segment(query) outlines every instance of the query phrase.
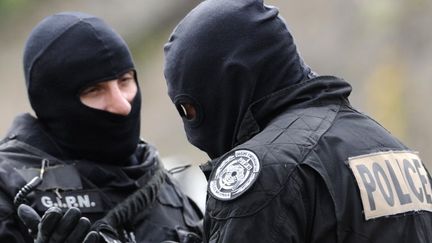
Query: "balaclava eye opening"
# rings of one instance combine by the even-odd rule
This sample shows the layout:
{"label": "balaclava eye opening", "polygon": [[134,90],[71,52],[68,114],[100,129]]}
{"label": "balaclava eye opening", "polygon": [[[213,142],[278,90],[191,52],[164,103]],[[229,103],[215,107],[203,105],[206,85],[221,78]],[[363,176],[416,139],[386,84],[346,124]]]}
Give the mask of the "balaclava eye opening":
{"label": "balaclava eye opening", "polygon": [[111,28],[99,18],[87,14],[76,12],[66,12],[53,15],[46,18],[35,27],[28,38],[24,52],[24,69],[28,94],[31,105],[38,118],[56,143],[72,159],[83,159],[92,160],[103,163],[122,164],[133,154],[139,141],[141,95],[138,87],[137,93],[131,103],[131,112],[126,116],[114,114],[109,112],[88,107],[80,101],[80,91],[84,88],[100,82],[118,79],[124,73],[134,69],[132,57],[124,40]]}
{"label": "balaclava eye opening", "polygon": [[194,145],[204,151],[212,158],[219,157],[234,147],[237,143],[236,135],[239,131],[243,119],[250,105],[254,102],[281,89],[291,86],[309,78],[313,72],[303,61],[298,52],[291,34],[276,8],[264,5],[262,0],[206,0],[201,3],[186,16],[175,29],[165,47],[165,67],[164,72],[167,83],[169,96],[175,104],[182,97],[188,97],[194,100],[200,107],[202,119],[199,124],[183,119],[184,127],[189,141]]}

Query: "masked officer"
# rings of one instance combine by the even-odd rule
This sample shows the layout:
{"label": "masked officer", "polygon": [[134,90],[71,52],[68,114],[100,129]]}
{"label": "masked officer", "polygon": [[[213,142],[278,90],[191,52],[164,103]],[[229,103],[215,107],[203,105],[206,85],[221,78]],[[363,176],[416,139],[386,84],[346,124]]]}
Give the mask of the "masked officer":
{"label": "masked officer", "polygon": [[[192,202],[182,193],[162,166],[155,148],[139,139],[141,95],[131,55],[125,42],[118,34],[99,18],[87,14],[75,12],[64,12],[47,17],[34,28],[27,41],[24,52],[24,70],[29,100],[37,118],[29,114],[18,115],[7,135],[0,143],[0,242],[33,242],[33,237],[39,242],[81,242],[87,234],[87,243],[102,240],[112,243],[116,239],[126,242],[160,242],[164,241],[193,242],[200,239],[200,213]],[[18,219],[17,211],[24,224]]]}
{"label": "masked officer", "polygon": [[182,117],[188,141],[207,153],[212,160],[203,167],[209,183],[204,227],[206,242],[303,242],[307,243],[364,242],[432,242],[432,198],[431,179],[418,154],[407,147],[372,119],[354,109],[347,100],[352,88],[347,82],[334,76],[318,76],[304,63],[296,48],[291,34],[276,8],[264,5],[261,0],[208,0],[201,3],[178,24],[165,47],[165,73],[169,95]]}

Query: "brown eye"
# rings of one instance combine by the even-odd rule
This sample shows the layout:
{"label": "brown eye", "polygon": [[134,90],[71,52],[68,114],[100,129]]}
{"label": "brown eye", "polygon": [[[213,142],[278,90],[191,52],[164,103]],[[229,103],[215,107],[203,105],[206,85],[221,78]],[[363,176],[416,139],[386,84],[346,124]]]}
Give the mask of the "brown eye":
{"label": "brown eye", "polygon": [[187,103],[181,103],[177,105],[177,109],[181,117],[185,118],[187,120],[191,121],[195,119],[196,119],[196,111],[195,107],[191,104]]}

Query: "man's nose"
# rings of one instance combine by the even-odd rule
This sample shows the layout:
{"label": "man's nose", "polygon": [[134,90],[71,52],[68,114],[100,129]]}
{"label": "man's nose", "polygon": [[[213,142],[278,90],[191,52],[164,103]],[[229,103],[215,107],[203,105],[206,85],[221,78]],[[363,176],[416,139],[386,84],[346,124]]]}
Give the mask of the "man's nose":
{"label": "man's nose", "polygon": [[113,85],[111,89],[107,98],[107,103],[106,110],[109,112],[116,114],[125,116],[129,114],[131,110],[131,105],[129,101],[127,100],[126,95],[121,91],[117,85]]}

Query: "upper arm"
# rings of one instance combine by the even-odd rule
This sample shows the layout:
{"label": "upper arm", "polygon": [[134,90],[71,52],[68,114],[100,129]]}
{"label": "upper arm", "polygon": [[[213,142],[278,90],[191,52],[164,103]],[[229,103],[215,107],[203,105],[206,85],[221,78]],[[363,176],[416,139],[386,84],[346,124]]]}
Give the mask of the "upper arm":
{"label": "upper arm", "polygon": [[[260,178],[250,190],[234,200],[230,201],[219,201],[211,196],[208,198],[205,225],[206,238],[210,243],[233,242],[305,242],[308,222],[308,208],[309,204],[308,193],[304,191],[303,181],[296,167],[282,186],[279,186],[277,181],[267,177],[272,175],[261,174]],[[271,182],[273,182],[274,190],[264,190],[272,187]],[[263,179],[272,181],[262,181]]]}

